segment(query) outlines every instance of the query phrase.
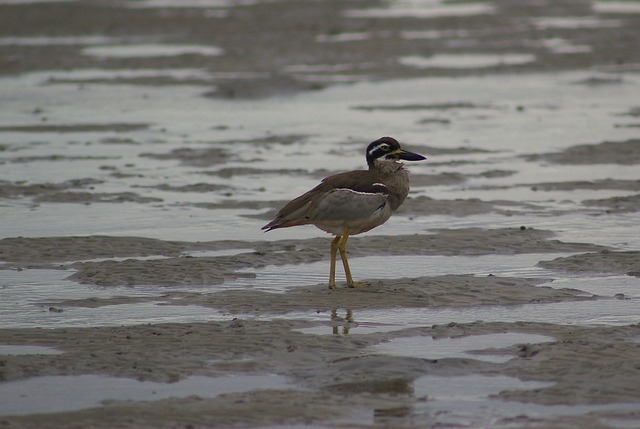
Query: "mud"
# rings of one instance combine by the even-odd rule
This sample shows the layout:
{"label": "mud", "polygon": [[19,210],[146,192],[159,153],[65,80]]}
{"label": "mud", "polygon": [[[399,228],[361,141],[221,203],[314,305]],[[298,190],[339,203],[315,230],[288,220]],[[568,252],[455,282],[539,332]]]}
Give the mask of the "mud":
{"label": "mud", "polygon": [[[355,1],[107,1],[0,2],[0,91],[5,99],[0,119],[0,426],[8,428],[384,427],[611,428],[640,426],[639,253],[637,226],[640,152],[638,91],[640,10],[634,2],[574,1],[401,2]],[[412,189],[409,198],[387,224],[348,241],[353,274],[365,286],[347,289],[340,271],[337,290],[327,289],[330,237],[310,227],[259,232],[281,206],[331,173],[367,167],[362,152],[368,142],[388,134],[429,160],[410,165]],[[129,382],[162,384],[139,397],[127,397]],[[52,386],[63,382],[50,404],[28,385]],[[91,405],[68,408],[79,394],[97,398]],[[101,393],[104,380],[123,390]],[[194,378],[217,389],[195,388]],[[177,391],[168,397],[159,394],[168,385]]]}

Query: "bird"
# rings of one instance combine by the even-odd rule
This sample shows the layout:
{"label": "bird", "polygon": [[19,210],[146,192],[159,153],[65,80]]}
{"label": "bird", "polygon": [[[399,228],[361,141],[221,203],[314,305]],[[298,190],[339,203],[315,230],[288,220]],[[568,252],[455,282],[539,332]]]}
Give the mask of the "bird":
{"label": "bird", "polygon": [[314,188],[289,202],[277,212],[275,219],[262,227],[265,232],[277,229],[303,225],[312,225],[335,236],[331,243],[331,255],[329,279],[329,289],[336,289],[335,275],[337,254],[340,254],[346,278],[347,286],[352,288],[366,285],[366,283],[354,282],[347,258],[346,248],[349,237],[366,232],[385,223],[404,201],[409,193],[409,174],[402,161],[417,161],[426,160],[425,156],[402,149],[398,141],[391,137],[382,137],[370,143],[366,149],[367,170],[355,170],[336,174],[326,177]]}

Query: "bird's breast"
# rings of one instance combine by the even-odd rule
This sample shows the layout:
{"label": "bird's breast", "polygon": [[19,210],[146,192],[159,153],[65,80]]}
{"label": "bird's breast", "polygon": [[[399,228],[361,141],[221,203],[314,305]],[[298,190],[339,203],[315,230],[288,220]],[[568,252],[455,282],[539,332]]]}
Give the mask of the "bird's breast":
{"label": "bird's breast", "polygon": [[380,182],[384,184],[388,191],[388,202],[392,211],[397,210],[407,197],[409,192],[409,178],[407,170],[403,169],[398,169],[392,173],[386,174],[380,177]]}

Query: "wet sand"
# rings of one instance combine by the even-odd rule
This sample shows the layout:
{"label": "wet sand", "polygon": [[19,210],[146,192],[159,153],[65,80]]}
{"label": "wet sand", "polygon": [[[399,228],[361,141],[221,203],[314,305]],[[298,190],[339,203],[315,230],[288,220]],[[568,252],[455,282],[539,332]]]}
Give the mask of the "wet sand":
{"label": "wet sand", "polygon": [[[0,238],[1,283],[0,354],[0,404],[1,428],[402,427],[618,428],[640,426],[640,243],[638,236],[640,142],[638,132],[639,12],[631,2],[500,2],[380,6],[379,2],[219,2],[179,7],[168,2],[0,2],[0,87],[14,103],[0,115],[0,203],[4,220]],[[329,174],[362,166],[362,147],[381,134],[391,134],[430,160],[411,167],[412,193],[387,226],[349,240],[355,278],[368,284],[361,288],[327,289],[329,237],[310,227],[262,234],[260,229],[284,203]],[[37,395],[56,385],[58,402]]]}

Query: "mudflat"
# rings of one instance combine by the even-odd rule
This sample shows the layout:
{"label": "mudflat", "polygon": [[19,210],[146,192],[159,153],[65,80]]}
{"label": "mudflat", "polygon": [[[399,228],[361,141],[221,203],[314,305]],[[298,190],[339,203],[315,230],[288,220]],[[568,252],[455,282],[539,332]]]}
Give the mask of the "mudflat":
{"label": "mudflat", "polygon": [[[4,99],[0,127],[0,426],[10,428],[382,427],[613,428],[640,426],[640,298],[639,169],[640,7],[633,1],[536,2],[218,1],[137,1],[0,1],[0,91]],[[409,166],[413,190],[389,223],[348,242],[354,276],[366,287],[327,289],[330,236],[310,227],[260,232],[280,207],[330,174],[365,167],[364,147],[385,134],[429,159]]]}

